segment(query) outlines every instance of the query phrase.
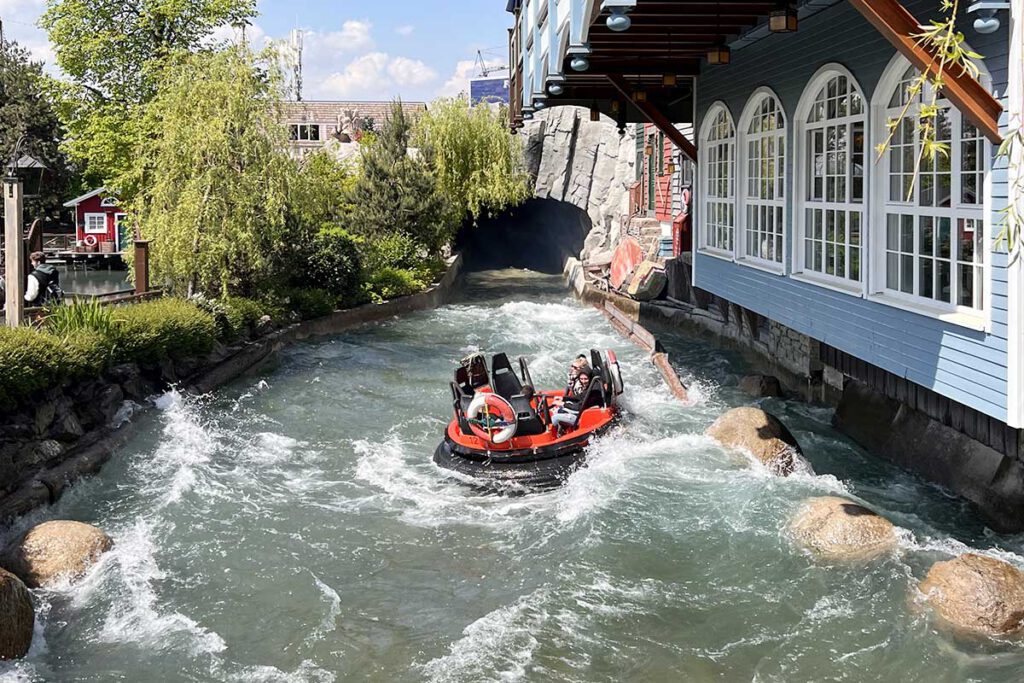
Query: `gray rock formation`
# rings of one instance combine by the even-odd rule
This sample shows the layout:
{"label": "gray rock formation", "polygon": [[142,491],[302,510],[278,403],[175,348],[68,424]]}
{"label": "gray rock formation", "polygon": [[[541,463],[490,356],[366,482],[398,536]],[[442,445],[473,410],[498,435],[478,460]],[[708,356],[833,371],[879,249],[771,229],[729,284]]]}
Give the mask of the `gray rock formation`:
{"label": "gray rock formation", "polygon": [[635,180],[635,125],[627,125],[625,136],[619,136],[615,123],[608,119],[591,123],[588,109],[573,107],[558,107],[536,113],[533,121],[528,122],[522,133],[526,138],[524,146],[527,167],[535,180],[536,197],[555,199],[573,204],[588,213],[593,226],[586,240],[581,260],[612,248],[618,237],[620,219],[628,210],[629,188]]}

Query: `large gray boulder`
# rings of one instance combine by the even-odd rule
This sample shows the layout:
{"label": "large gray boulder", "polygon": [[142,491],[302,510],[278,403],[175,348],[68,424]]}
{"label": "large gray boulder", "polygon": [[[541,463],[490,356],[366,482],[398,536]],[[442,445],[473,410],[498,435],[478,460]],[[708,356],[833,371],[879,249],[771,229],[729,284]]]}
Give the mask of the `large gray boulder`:
{"label": "large gray boulder", "polygon": [[804,502],[792,520],[790,530],[795,541],[813,554],[816,558],[828,561],[853,562],[872,560],[895,550],[898,540],[892,523],[863,506],[844,498],[828,496],[812,498]]}
{"label": "large gray boulder", "polygon": [[749,407],[741,407],[730,410],[715,421],[706,433],[726,447],[741,449],[751,454],[773,473],[782,476],[787,476],[795,470],[802,452],[795,438],[783,424],[774,416],[759,408]]}
{"label": "large gray boulder", "polygon": [[77,580],[99,559],[101,554],[112,548],[113,542],[109,536],[99,529],[91,525],[73,521],[58,521],[46,522],[33,527],[7,549],[3,557],[4,566],[32,588],[51,586],[62,579]]}
{"label": "large gray boulder", "polygon": [[20,579],[0,568],[0,660],[8,660],[24,657],[31,645],[34,622],[34,610],[29,591]]}
{"label": "large gray boulder", "polygon": [[1024,572],[1005,562],[989,557],[968,553],[947,561],[935,563],[919,586],[927,602],[942,621],[959,631],[986,636],[1024,636]]}

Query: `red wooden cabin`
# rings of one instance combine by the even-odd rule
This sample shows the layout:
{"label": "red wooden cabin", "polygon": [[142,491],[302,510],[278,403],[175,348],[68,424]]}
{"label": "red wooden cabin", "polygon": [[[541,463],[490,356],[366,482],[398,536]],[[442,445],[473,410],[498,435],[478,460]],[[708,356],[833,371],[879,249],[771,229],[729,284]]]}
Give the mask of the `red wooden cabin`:
{"label": "red wooden cabin", "polygon": [[68,202],[63,206],[75,209],[76,245],[91,251],[106,253],[119,253],[127,248],[131,240],[128,231],[127,215],[121,207],[118,198],[103,186]]}

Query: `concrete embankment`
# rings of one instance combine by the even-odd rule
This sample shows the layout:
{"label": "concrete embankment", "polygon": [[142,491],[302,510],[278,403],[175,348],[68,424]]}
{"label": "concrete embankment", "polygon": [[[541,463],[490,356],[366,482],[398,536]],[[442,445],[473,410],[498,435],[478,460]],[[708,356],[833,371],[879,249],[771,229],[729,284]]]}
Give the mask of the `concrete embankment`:
{"label": "concrete embankment", "polygon": [[162,362],[159,367],[142,368],[132,365],[117,366],[95,380],[55,389],[4,417],[0,445],[0,524],[59,499],[69,484],[82,477],[95,474],[131,437],[141,413],[152,406],[152,396],[167,387],[178,387],[191,393],[206,394],[266,364],[285,346],[303,340],[340,333],[353,327],[444,304],[449,298],[462,275],[463,261],[460,254],[452,258],[444,278],[424,292],[377,304],[338,311],[322,318],[300,322],[217,350],[207,358]]}

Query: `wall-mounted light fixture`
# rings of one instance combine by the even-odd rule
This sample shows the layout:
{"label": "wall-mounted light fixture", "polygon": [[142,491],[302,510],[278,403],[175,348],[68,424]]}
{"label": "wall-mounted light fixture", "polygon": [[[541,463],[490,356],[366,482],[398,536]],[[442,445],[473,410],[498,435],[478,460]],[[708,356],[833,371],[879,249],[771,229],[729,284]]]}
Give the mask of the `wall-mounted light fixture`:
{"label": "wall-mounted light fixture", "polygon": [[611,110],[613,114],[618,114],[621,109],[621,102],[618,100],[613,100],[611,104]]}
{"label": "wall-mounted light fixture", "polygon": [[974,14],[975,16],[973,27],[978,33],[987,34],[994,33],[1000,28],[1001,24],[998,14],[998,10],[1010,10],[1010,3],[1008,0],[981,0],[971,4],[967,10],[968,14]]}
{"label": "wall-mounted light fixture", "polygon": [[628,30],[631,26],[631,20],[627,13],[627,8],[623,7],[612,7],[610,15],[606,21],[608,29],[615,32],[623,32]]}
{"label": "wall-mounted light fixture", "polygon": [[644,149],[645,155],[649,157],[653,155],[654,151],[654,144],[653,140],[654,136],[650,135],[647,139]]}
{"label": "wall-mounted light fixture", "polygon": [[674,87],[677,85],[678,81],[676,74],[664,74],[662,77],[662,85],[666,87]]}
{"label": "wall-mounted light fixture", "polygon": [[798,28],[798,13],[795,4],[787,1],[780,4],[780,6],[770,12],[769,23],[769,27],[772,32],[781,33],[795,32]]}
{"label": "wall-mounted light fixture", "polygon": [[676,165],[673,160],[669,160],[666,165],[665,170],[667,175],[671,176],[676,173]]}
{"label": "wall-mounted light fixture", "polygon": [[729,47],[725,45],[718,45],[707,53],[707,60],[709,65],[726,65],[730,63],[731,57],[731,51]]}
{"label": "wall-mounted light fixture", "polygon": [[647,94],[645,90],[635,90],[632,95],[632,99],[636,102],[647,102]]}
{"label": "wall-mounted light fixture", "polygon": [[590,122],[599,122],[601,118],[601,112],[596,101],[591,105],[590,112]]}

